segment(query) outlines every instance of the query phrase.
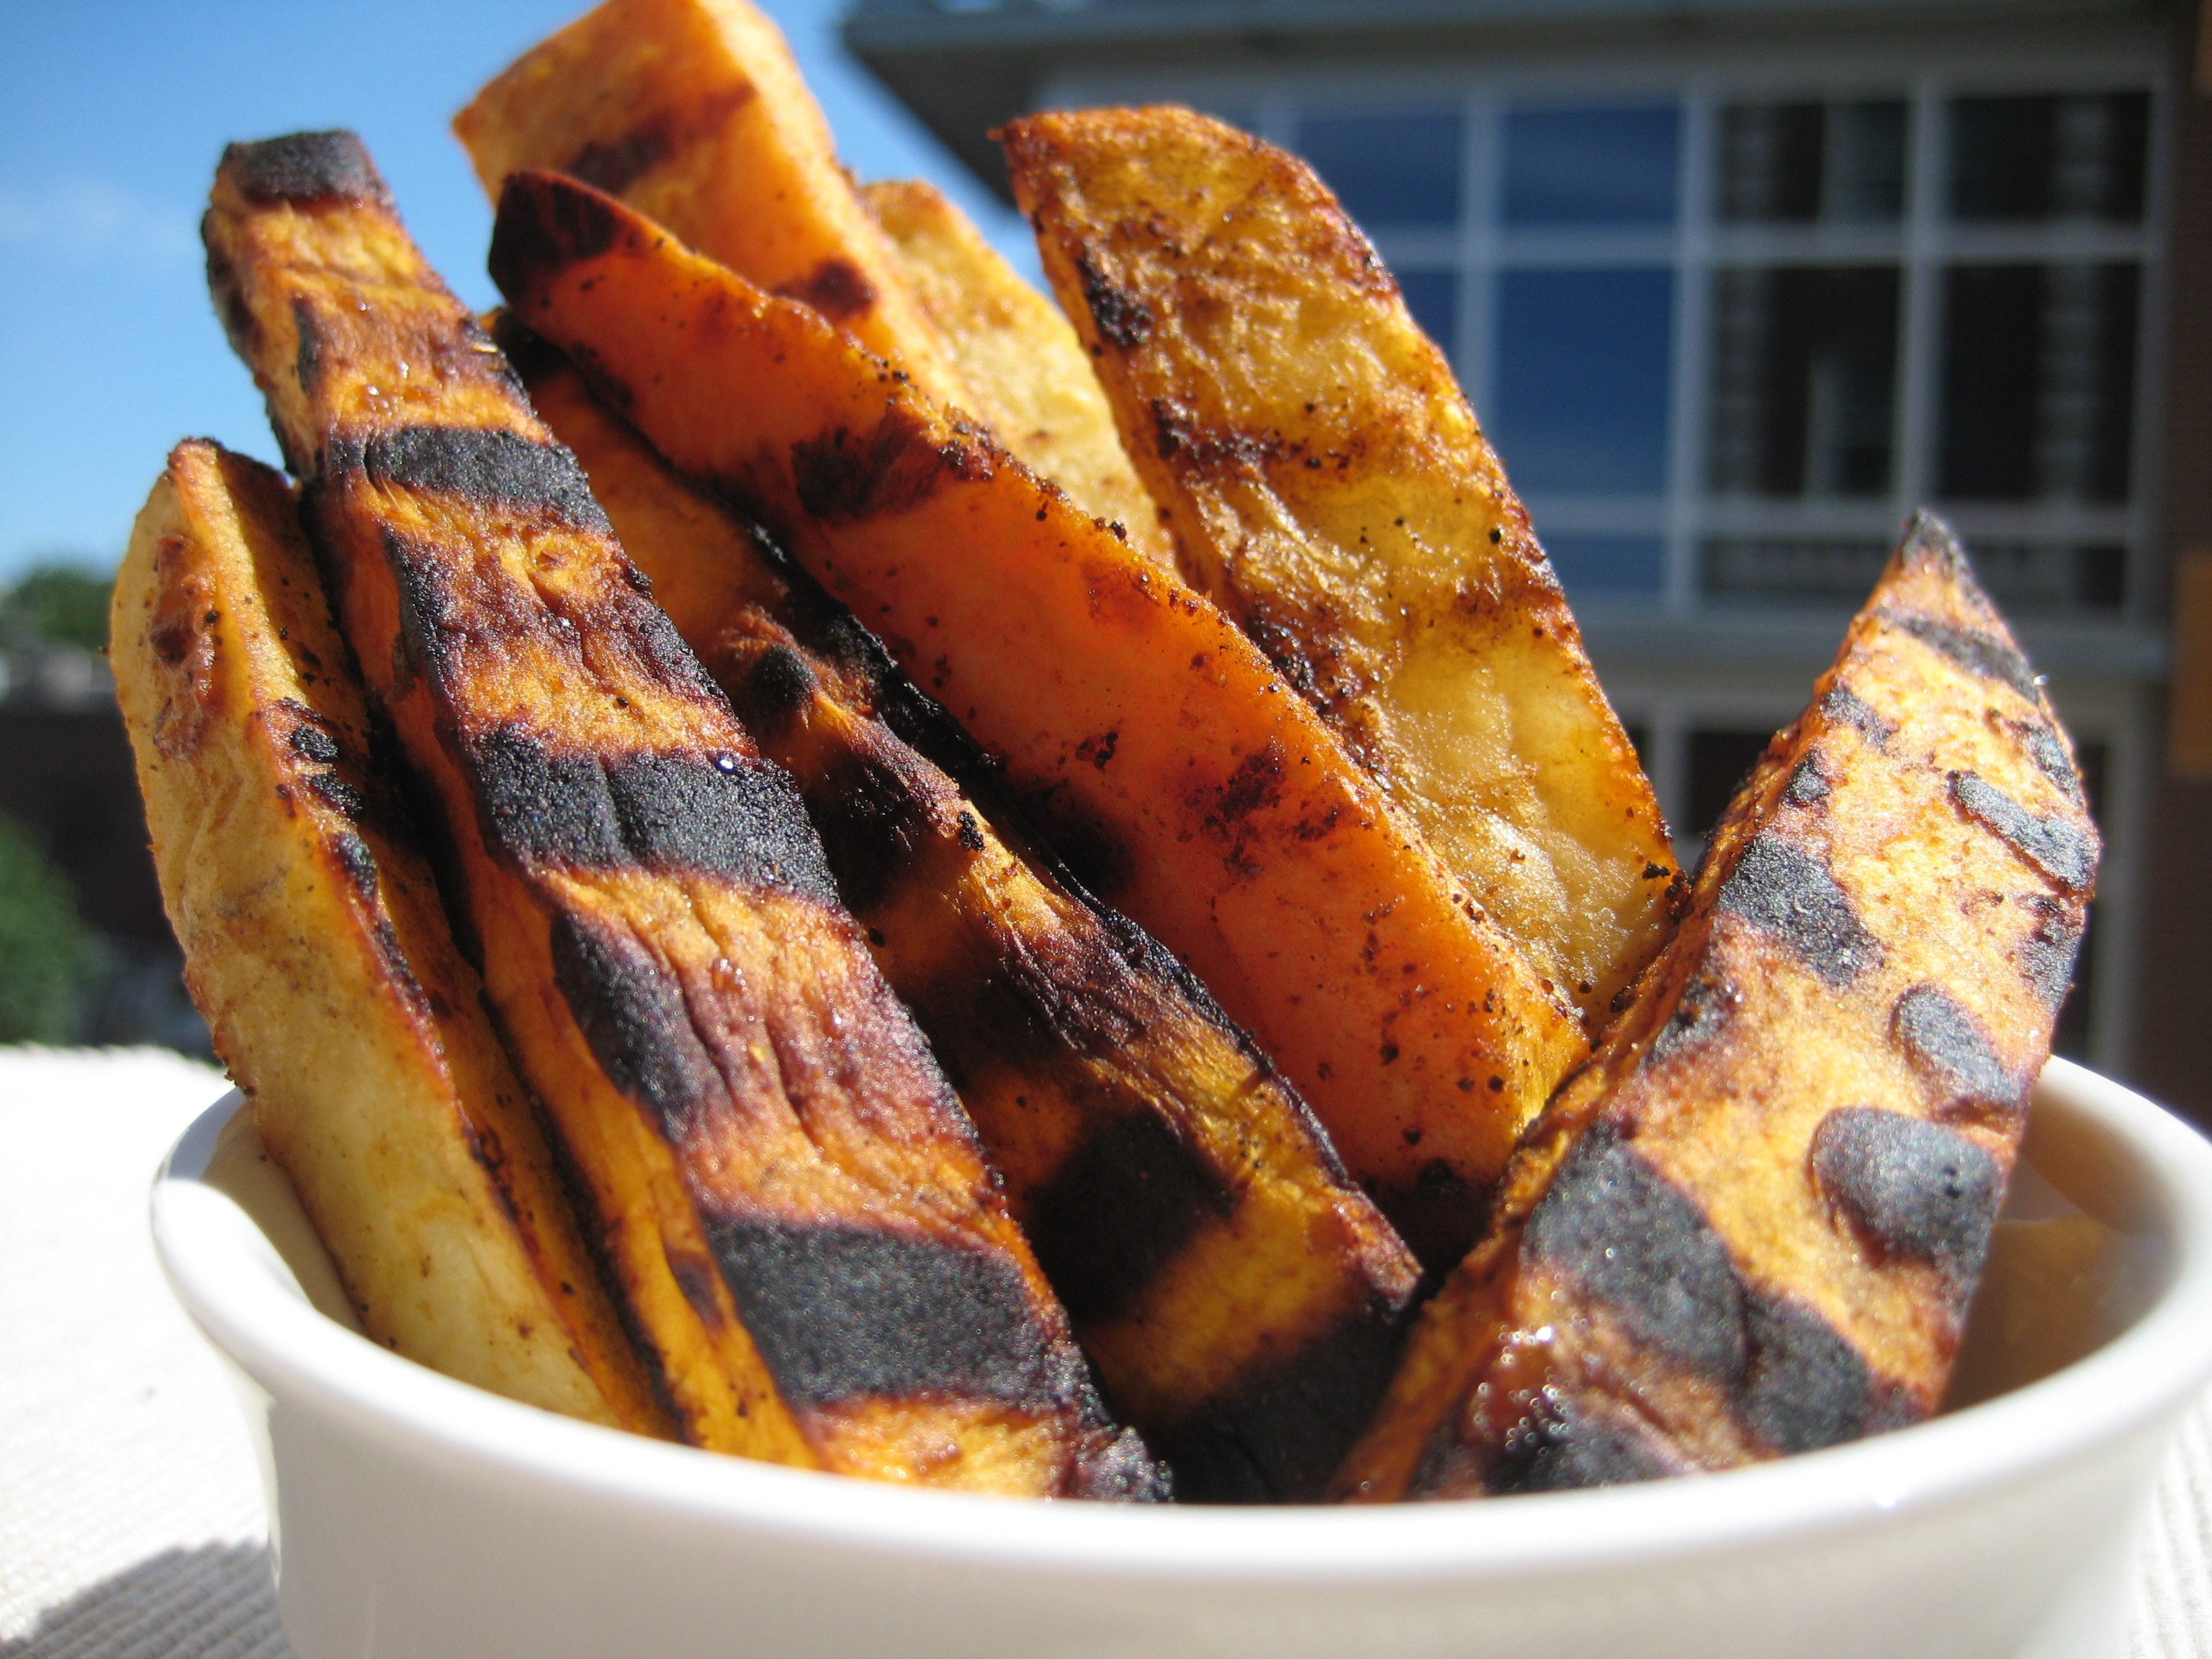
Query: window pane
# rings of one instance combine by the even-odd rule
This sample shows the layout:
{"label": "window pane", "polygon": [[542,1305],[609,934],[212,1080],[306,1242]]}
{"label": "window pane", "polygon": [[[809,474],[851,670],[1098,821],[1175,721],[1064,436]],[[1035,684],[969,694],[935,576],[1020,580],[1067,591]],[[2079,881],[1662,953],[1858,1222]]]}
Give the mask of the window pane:
{"label": "window pane", "polygon": [[1452,110],[1432,110],[1401,112],[1350,112],[1305,116],[1299,124],[1297,149],[1333,190],[1351,216],[1364,226],[1450,226],[1457,222],[1460,199],[1462,118]]}
{"label": "window pane", "polygon": [[1520,106],[1508,111],[1505,125],[1506,163],[1504,212],[1507,224],[1532,226],[1619,224],[1666,225],[1674,217],[1679,133],[1678,111],[1673,105],[1645,106]]}
{"label": "window pane", "polygon": [[1772,735],[1771,728],[1742,727],[1694,730],[1690,733],[1686,824],[1700,837],[1708,836],[1733,799],[1741,782],[1763,753]]}
{"label": "window pane", "polygon": [[1447,359],[1455,359],[1457,280],[1452,271],[1414,270],[1396,273],[1401,293],[1414,321],[1443,352]]}
{"label": "window pane", "polygon": [[1959,266],[1947,272],[1941,491],[1948,497],[1968,500],[2069,499],[2115,503],[2126,500],[2130,486],[2139,270],[2132,264]]}
{"label": "window pane", "polygon": [[1718,597],[1779,603],[1823,604],[1856,607],[1865,601],[1889,556],[1889,545],[1882,541],[1818,540],[1791,538],[1721,538],[1706,543],[1702,559],[1702,586],[1707,593]]}
{"label": "window pane", "polygon": [[1901,213],[1905,169],[1906,110],[1901,100],[1827,104],[1812,102],[1737,105],[1723,110],[1720,132],[1718,199],[1723,218],[1739,222],[1894,222]]}
{"label": "window pane", "polygon": [[1833,267],[1730,268],[1716,272],[1710,471],[1715,491],[1784,495],[1880,495],[1891,477],[1899,279],[1894,267]]}
{"label": "window pane", "polygon": [[2088,216],[2124,222],[2140,221],[2143,209],[2148,127],[2148,94],[2130,92],[2081,95],[1981,97],[1956,100],[1950,106],[1950,194],[1953,214],[1967,221],[2031,221],[2051,217]]}
{"label": "window pane", "polygon": [[1516,270],[1500,274],[1492,432],[1520,490],[1608,494],[1658,493],[1665,482],[1673,278],[1665,269]]}
{"label": "window pane", "polygon": [[1559,579],[1572,603],[1597,599],[1655,599],[1662,592],[1664,569],[1663,544],[1658,538],[1569,534],[1545,537],[1544,544]]}
{"label": "window pane", "polygon": [[1983,585],[2008,614],[2054,613],[2117,609],[2125,598],[2125,550],[2112,544],[2009,544],[1976,540],[1968,550]]}

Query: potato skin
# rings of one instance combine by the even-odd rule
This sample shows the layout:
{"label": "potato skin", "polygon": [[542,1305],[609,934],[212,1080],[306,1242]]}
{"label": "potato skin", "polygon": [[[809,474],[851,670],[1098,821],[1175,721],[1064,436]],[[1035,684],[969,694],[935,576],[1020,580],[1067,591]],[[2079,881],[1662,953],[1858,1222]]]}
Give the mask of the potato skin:
{"label": "potato skin", "polygon": [[265,1146],[293,1181],[370,1336],[412,1359],[526,1403],[643,1433],[668,1434],[665,1418],[597,1281],[530,1104],[481,1010],[479,983],[454,946],[423,854],[380,767],[351,656],[334,629],[288,484],[268,468],[203,440],[179,445],[138,519],[114,592],[111,659],[138,771],[167,909],[187,959],[187,980],[228,1071],[250,1099]]}
{"label": "potato skin", "polygon": [[1419,331],[1376,252],[1304,162],[1189,110],[1163,107],[1039,113],[1009,122],[1000,135],[1018,198],[1036,229],[1047,274],[1097,366],[1139,474],[1170,515],[1185,576],[1236,619],[1330,725],[1541,974],[1575,1002],[1595,1033],[1675,924],[1682,888],[1665,824],[1632,749],[1595,677],[1556,578],[1442,353]]}
{"label": "potato skin", "polygon": [[1692,914],[1601,1052],[1565,1085],[1516,1156],[1497,1225],[1425,1311],[1388,1405],[1340,1478],[1340,1492],[1363,1499],[1473,1495],[1608,1483],[1772,1458],[1920,1420],[1939,1404],[2080,938],[2099,852],[2068,742],[2037,682],[1947,529],[1925,516],[1915,523],[1799,721],[1777,737],[1717,832],[1698,876]]}
{"label": "potato skin", "polygon": [[1171,1466],[1183,1501],[1298,1500],[1316,1498],[1387,1386],[1419,1271],[1411,1254],[1347,1176],[1304,1103],[1183,968],[1131,923],[1096,903],[1018,830],[975,747],[846,611],[772,549],[757,528],[683,482],[551,348],[504,319],[495,331],[552,431],[577,454],[628,550],[769,757],[791,771],[823,835],[829,863],[887,979],[913,1010],[1007,1181],[1007,1194],[1112,1401]]}
{"label": "potato skin", "polygon": [[445,836],[453,891],[516,1067],[544,1103],[581,1191],[609,1281],[687,1439],[711,1448],[835,1472],[1012,1494],[1137,1496],[1157,1492],[1157,1473],[1134,1439],[1108,1423],[1061,1311],[994,1189],[969,1125],[836,899],[817,842],[787,778],[763,759],[626,560],[574,458],[551,440],[495,347],[422,261],[356,137],[301,134],[227,151],[204,227],[217,305],[266,392],[354,655]]}
{"label": "potato skin", "polygon": [[1130,547],[1172,572],[1175,548],[1160,512],[1122,448],[1112,411],[1079,338],[1056,305],[1023,280],[951,201],[925,181],[893,181],[862,186],[861,199],[886,234],[908,288],[957,365],[969,391],[969,407],[989,424],[999,441],[1035,471],[1058,483],[1081,509],[1125,529]]}
{"label": "potato skin", "polygon": [[1329,1131],[1348,1166],[1425,1261],[1442,1265],[1464,1253],[1516,1132],[1583,1048],[1581,1025],[1234,625],[966,423],[944,414],[803,307],[767,295],[601,193],[552,174],[511,177],[495,228],[492,270],[524,322],[569,352],[600,392],[686,475],[760,513],[804,567],[883,637],[906,671],[1006,765],[1006,780],[1091,890],[1172,949],[1279,1064]]}

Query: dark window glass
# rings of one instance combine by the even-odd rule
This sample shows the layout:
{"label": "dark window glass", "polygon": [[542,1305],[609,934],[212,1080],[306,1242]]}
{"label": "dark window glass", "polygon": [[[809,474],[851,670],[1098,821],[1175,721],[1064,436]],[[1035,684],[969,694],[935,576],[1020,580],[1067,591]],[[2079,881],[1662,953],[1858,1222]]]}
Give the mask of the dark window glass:
{"label": "dark window glass", "polygon": [[1666,225],[1674,217],[1680,122],[1675,106],[1522,106],[1509,110],[1505,122],[1504,220],[1508,224],[1526,226]]}
{"label": "dark window glass", "polygon": [[1950,105],[1950,200],[1953,215],[1965,221],[2021,221],[2086,216],[2126,223],[2141,220],[2144,204],[2148,127],[2148,94],[2139,91],[2112,94],[1964,98]]}
{"label": "dark window glass", "polygon": [[1899,291],[1898,272],[1891,267],[1727,268],[1716,273],[1709,471],[1715,491],[1786,495],[1876,495],[1887,489],[1891,477]]}
{"label": "dark window glass", "polygon": [[1901,100],[1832,103],[1739,104],[1723,110],[1720,132],[1718,199],[1722,218],[1738,222],[1895,221],[1902,211],[1905,169],[1906,109]]}
{"label": "dark window glass", "polygon": [[1446,110],[1403,112],[1346,112],[1307,116],[1299,123],[1297,149],[1335,193],[1348,213],[1363,226],[1449,226],[1457,222],[1460,204],[1462,119],[1456,112]]}
{"label": "dark window glass", "polygon": [[1717,597],[1774,602],[1820,603],[1856,607],[1866,599],[1889,556],[1890,547],[1880,541],[1738,538],[1720,538],[1709,541],[1703,548],[1701,584],[1705,592]]}
{"label": "dark window glass", "polygon": [[1753,765],[1759,761],[1772,735],[1771,729],[1720,728],[1692,730],[1689,740],[1686,818],[1699,836],[1708,839]]}
{"label": "dark window glass", "polygon": [[1544,542],[1556,574],[1571,602],[1605,599],[1656,599],[1662,592],[1664,574],[1663,544],[1656,538],[1568,534],[1547,537]]}
{"label": "dark window glass", "polygon": [[1978,578],[2008,614],[2058,614],[2119,608],[2125,597],[2126,562],[2124,549],[2112,544],[2013,544],[1976,541],[1969,550]]}
{"label": "dark window glass", "polygon": [[1401,294],[1416,325],[1441,349],[1449,360],[1456,356],[1457,281],[1453,272],[1414,270],[1396,273]]}
{"label": "dark window glass", "polygon": [[1667,270],[1515,270],[1499,276],[1492,434],[1521,489],[1596,494],[1656,494],[1664,487],[1670,375],[1673,278]]}
{"label": "dark window glass", "polygon": [[1958,266],[1946,273],[1940,493],[1959,500],[2067,499],[2115,503],[2125,501],[2130,489],[2139,274],[2135,264]]}

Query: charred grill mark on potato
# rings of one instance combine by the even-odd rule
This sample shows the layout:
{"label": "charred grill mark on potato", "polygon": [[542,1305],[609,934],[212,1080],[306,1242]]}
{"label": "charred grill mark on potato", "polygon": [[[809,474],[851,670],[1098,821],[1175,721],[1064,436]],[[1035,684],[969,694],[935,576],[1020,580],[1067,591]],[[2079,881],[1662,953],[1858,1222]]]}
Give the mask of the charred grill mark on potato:
{"label": "charred grill mark on potato", "polygon": [[1989,1151],[1952,1129],[1901,1113],[1869,1107],[1844,1107],[1826,1115],[1814,1133],[1810,1168],[1823,1193],[1872,1248],[1883,1253],[1936,1264],[1963,1289],[1978,1277],[2002,1189],[2004,1173]]}
{"label": "charred grill mark on potato", "polygon": [[845,323],[870,311],[877,302],[878,293],[862,271],[848,258],[832,256],[825,258],[799,279],[780,285],[775,291],[779,295],[808,304],[834,322]]}
{"label": "charred grill mark on potato", "polygon": [[1314,1330],[1285,1356],[1249,1370],[1225,1396],[1208,1402],[1193,1417],[1158,1435],[1159,1450],[1177,1472],[1178,1492],[1190,1501],[1255,1503],[1322,1492],[1389,1383],[1402,1346],[1393,1310],[1383,1305],[1357,1307]]}
{"label": "charred grill mark on potato", "polygon": [[1972,1014],[1938,985],[1923,983],[1909,989],[1896,1001],[1893,1029],[1897,1045],[1942,1091],[1948,1105],[2003,1107],[2020,1099],[2021,1092],[2018,1080],[2010,1074]]}
{"label": "charred grill mark on potato", "polygon": [[2098,853],[2093,839],[2060,817],[2034,814],[2005,793],[1971,772],[1960,772],[1951,776],[1951,795],[1963,811],[1978,820],[2023,857],[2071,891],[2084,890],[2093,878]]}
{"label": "charred grill mark on potato", "polygon": [[1386,1384],[1418,1269],[1350,1180],[1303,1104],[1181,962],[1142,930],[1089,897],[1016,827],[988,756],[900,671],[884,647],[750,525],[688,488],[543,344],[520,349],[538,410],[582,459],[618,528],[769,756],[790,768],[821,830],[830,870],[1000,1158],[1012,1202],[1112,1397],[1164,1451],[1184,1498],[1237,1501],[1315,1496]]}
{"label": "charred grill mark on potato", "polygon": [[2014,644],[1983,631],[1902,609],[1883,619],[1917,638],[1971,674],[2006,685],[2032,702],[2041,697],[2033,670]]}
{"label": "charred grill mark on potato", "polygon": [[1178,1255],[1200,1228],[1231,1212],[1237,1198],[1206,1160],[1196,1155],[1170,1121],[1151,1112],[1120,1110],[1090,1123],[1069,1154],[1030,1197],[1028,1231],[1042,1265],[1078,1323],[1122,1315],[1138,1302],[1165,1263]]}
{"label": "charred grill mark on potato", "polygon": [[325,476],[338,476],[357,466],[374,487],[445,495],[463,501],[544,514],[567,527],[590,534],[611,535],[611,529],[573,458],[556,445],[538,442],[508,428],[409,427],[370,434],[361,446],[356,461],[342,439],[323,464]]}
{"label": "charred grill mark on potato", "polygon": [[1741,1286],[1725,1247],[1697,1206],[1642,1158],[1613,1124],[1601,1123],[1580,1138],[1528,1221],[1520,1246],[1525,1261],[1573,1276],[1583,1293],[1612,1309],[1637,1343],[1678,1365],[1721,1382],[1739,1378],[1745,1369],[1745,1337],[1741,1310]]}
{"label": "charred grill mark on potato", "polygon": [[981,445],[938,441],[913,411],[894,407],[864,436],[842,426],[823,435],[793,445],[792,468],[798,500],[808,512],[831,524],[910,512],[952,478],[974,481],[991,477],[989,453]]}
{"label": "charred grill mark on potato", "polygon": [[552,918],[549,946],[553,981],[600,1067],[619,1092],[653,1114],[667,1139],[679,1146],[695,1138],[703,1107],[722,1084],[714,1060],[694,1028],[682,986],[644,946],[619,930],[572,914]]}
{"label": "charred grill mark on potato", "polygon": [[389,207],[389,190],[356,137],[346,130],[302,132],[252,143],[228,145],[221,164],[243,199],[253,204],[310,206],[342,200]]}
{"label": "charred grill mark on potato", "polygon": [[1717,905],[1723,911],[1740,917],[1790,945],[1813,970],[1829,983],[1840,986],[1879,966],[1882,956],[1881,943],[1867,932],[1850,899],[1815,854],[1782,839],[1761,835],[1750,842],[1720,891]]}
{"label": "charred grill mark on potato", "polygon": [[[1522,1142],[1492,1232],[1429,1304],[1382,1414],[1338,1478],[1340,1494],[1364,1498],[1517,1490],[1524,1464],[1553,1485],[1584,1478],[1575,1447],[1590,1448],[1589,1479],[1726,1467],[1893,1428],[1926,1417],[1942,1396],[2051,1027],[2094,873],[2094,828],[2029,732],[2059,731],[2041,694],[1947,531],[1926,517],[1915,523],[1800,721],[1771,744],[1713,836],[1690,916],[1590,1064],[1572,1075]],[[1823,788],[1798,787],[1816,759]]]}
{"label": "charred grill mark on potato", "polygon": [[674,155],[711,135],[758,94],[757,88],[744,82],[719,89],[691,107],[659,111],[609,137],[591,139],[558,168],[606,191],[617,195]]}
{"label": "charred grill mark on potato", "polygon": [[[444,819],[504,1036],[544,1106],[602,1228],[610,1279],[689,1439],[793,1463],[988,1489],[1073,1495],[1133,1484],[1129,1446],[1106,1419],[1036,1262],[994,1191],[971,1129],[842,911],[795,790],[757,751],[624,556],[580,468],[535,417],[497,349],[424,264],[384,200],[270,208],[240,198],[229,169],[219,174],[207,233],[250,331],[287,453],[311,459],[305,503],[348,630],[428,798]],[[758,1292],[714,1243],[732,1218],[810,1232],[896,1235],[896,1249],[944,1249],[997,1286],[960,1304],[995,1322],[967,1333],[905,1321],[927,1398],[823,1400],[821,1365],[839,1364],[834,1335],[788,1379],[775,1370],[782,1350],[748,1331],[737,1297]],[[775,1316],[869,1342],[852,1380],[891,1372],[901,1327],[854,1328],[851,1312],[889,1280],[839,1284],[840,1263],[866,1265],[857,1246],[811,1254]],[[1007,1397],[1008,1341],[1071,1379],[1055,1394]],[[299,381],[293,318],[303,303],[318,343],[313,386]]]}
{"label": "charred grill mark on potato", "polygon": [[[495,258],[520,322],[580,352],[579,368],[597,386],[625,388],[625,416],[699,488],[771,519],[801,565],[881,633],[908,672],[998,752],[1006,792],[1036,809],[1047,833],[1087,823],[1089,844],[1110,849],[1111,898],[1197,969],[1316,1105],[1354,1176],[1422,1233],[1413,1246],[1441,1265],[1464,1250],[1516,1131],[1587,1042],[1572,1011],[1229,621],[963,422],[936,409],[805,307],[776,300],[680,246],[647,221],[601,198],[588,216],[618,216],[625,228],[602,252],[558,265],[538,258]],[[494,247],[541,250],[585,185],[528,172],[507,180]]]}
{"label": "charred grill mark on potato", "polygon": [[789,1397],[815,1407],[868,1395],[968,1395],[1040,1413],[1066,1408],[1084,1397],[1080,1358],[1047,1341],[1030,1313],[1028,1290],[1018,1271],[1000,1255],[884,1230],[738,1219],[709,1223],[708,1237],[742,1314]]}

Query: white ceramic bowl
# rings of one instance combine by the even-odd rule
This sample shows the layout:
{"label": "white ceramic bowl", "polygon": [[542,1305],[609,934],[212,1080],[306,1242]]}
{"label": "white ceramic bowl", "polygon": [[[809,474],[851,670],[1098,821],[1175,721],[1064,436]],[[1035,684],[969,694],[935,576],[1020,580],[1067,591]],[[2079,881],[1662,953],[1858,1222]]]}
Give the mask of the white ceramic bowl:
{"label": "white ceramic bowl", "polygon": [[2115,1659],[2125,1650],[2126,1595],[2156,1469],[2180,1414],[2212,1375],[2212,1147],[2147,1101],[2077,1067],[2055,1061],[2042,1079],[2022,1166],[1970,1340],[1963,1387],[1996,1396],[1883,1438],[1721,1475],[1607,1491],[1374,1509],[1152,1510],[988,1499],[897,1489],[723,1458],[564,1420],[453,1382],[381,1350],[313,1304],[338,1307],[328,1264],[227,1097],[180,1140],[154,1188],[153,1224],[161,1260],[184,1305],[232,1365],[264,1461],[283,1618],[299,1659],[618,1659],[1121,1656],[1635,1659]]}

